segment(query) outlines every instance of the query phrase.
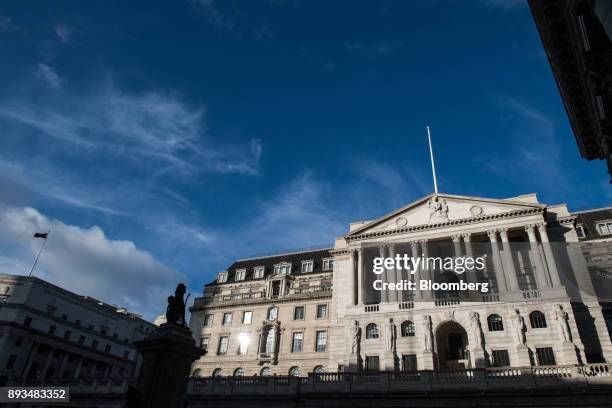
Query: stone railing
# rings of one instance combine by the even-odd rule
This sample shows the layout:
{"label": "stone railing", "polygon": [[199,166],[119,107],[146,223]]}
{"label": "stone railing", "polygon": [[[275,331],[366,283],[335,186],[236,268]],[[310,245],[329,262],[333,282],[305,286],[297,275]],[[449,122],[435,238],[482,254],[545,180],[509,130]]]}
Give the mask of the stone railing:
{"label": "stone railing", "polygon": [[612,386],[612,364],[593,364],[584,366],[553,366],[506,368],[487,368],[429,371],[385,372],[331,373],[310,374],[306,377],[289,377],[283,376],[257,377],[192,378],[189,383],[187,395],[267,394],[277,394],[292,395],[302,393],[341,393],[364,392],[424,391],[458,389],[488,390],[505,389],[536,389],[565,387],[569,386],[586,388],[602,386],[607,387]]}
{"label": "stone railing", "polygon": [[331,295],[332,289],[332,285],[318,285],[316,286],[306,286],[302,287],[290,288],[288,295],[295,295],[312,294],[324,292],[329,292]]}

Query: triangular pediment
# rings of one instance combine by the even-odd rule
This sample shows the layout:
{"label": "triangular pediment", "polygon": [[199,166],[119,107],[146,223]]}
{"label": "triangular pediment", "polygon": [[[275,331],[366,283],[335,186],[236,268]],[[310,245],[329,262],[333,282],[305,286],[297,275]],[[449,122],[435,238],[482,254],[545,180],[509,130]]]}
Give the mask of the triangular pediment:
{"label": "triangular pediment", "polygon": [[506,213],[517,213],[545,208],[546,206],[537,202],[535,195],[523,196],[511,199],[493,199],[445,194],[431,194],[380,218],[367,223],[346,234],[350,236],[420,226],[442,224],[454,221],[472,219],[476,220]]}

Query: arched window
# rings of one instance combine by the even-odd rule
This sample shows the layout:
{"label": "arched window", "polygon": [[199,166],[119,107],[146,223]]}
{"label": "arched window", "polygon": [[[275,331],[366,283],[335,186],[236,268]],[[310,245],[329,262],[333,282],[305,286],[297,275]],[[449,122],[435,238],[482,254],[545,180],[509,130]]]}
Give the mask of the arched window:
{"label": "arched window", "polygon": [[202,377],[202,370],[199,368],[198,368],[194,370],[192,374],[192,377]]}
{"label": "arched window", "polygon": [[323,366],[321,365],[317,365],[313,370],[314,373],[317,374],[325,373],[325,370]]}
{"label": "arched window", "polygon": [[411,337],[415,336],[415,327],[413,322],[409,320],[408,321],[404,321],[401,325],[401,336],[404,337]]}
{"label": "arched window", "polygon": [[274,352],[275,342],[275,331],[271,326],[267,331],[265,339],[266,339],[265,344],[265,350],[263,350],[267,353],[271,353]]}
{"label": "arched window", "polygon": [[260,375],[263,376],[270,376],[272,375],[272,371],[271,371],[270,367],[263,367],[260,372]]}
{"label": "arched window", "polygon": [[294,366],[290,368],[289,372],[289,376],[295,377],[299,377],[301,373],[301,371],[299,367],[298,366]]}
{"label": "arched window", "polygon": [[222,377],[223,375],[223,370],[221,368],[217,368],[213,370],[212,376],[216,378]]}
{"label": "arched window", "polygon": [[272,307],[268,309],[268,313],[267,316],[268,320],[273,320],[277,319],[278,313],[278,308],[276,307]]}
{"label": "arched window", "polygon": [[487,320],[488,326],[488,330],[492,332],[495,331],[504,331],[503,320],[501,316],[496,314],[491,314],[493,315],[488,316]]}
{"label": "arched window", "polygon": [[242,377],[244,376],[244,372],[243,368],[239,367],[234,370],[233,376],[236,377]]}
{"label": "arched window", "polygon": [[530,324],[532,328],[546,328],[547,324],[545,316],[542,312],[538,311],[533,311],[535,312],[530,313],[529,317],[530,319]]}
{"label": "arched window", "polygon": [[366,338],[369,339],[378,339],[379,337],[379,331],[378,327],[375,323],[371,323],[366,326]]}

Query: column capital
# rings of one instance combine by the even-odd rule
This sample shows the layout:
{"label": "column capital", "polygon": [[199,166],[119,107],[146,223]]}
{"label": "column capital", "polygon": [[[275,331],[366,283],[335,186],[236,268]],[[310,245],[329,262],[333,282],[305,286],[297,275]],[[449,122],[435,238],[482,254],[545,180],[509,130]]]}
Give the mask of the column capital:
{"label": "column capital", "polygon": [[489,238],[492,242],[496,242],[497,240],[497,230],[488,230],[486,232]]}
{"label": "column capital", "polygon": [[539,229],[539,230],[544,229],[546,228],[547,224],[546,222],[541,222],[534,225]]}
{"label": "column capital", "polygon": [[470,242],[472,233],[470,232],[465,233],[461,234],[461,236],[465,242]]}
{"label": "column capital", "polygon": [[451,235],[452,241],[456,243],[459,243],[461,239],[461,234],[453,234],[455,235]]}
{"label": "column capital", "polygon": [[529,232],[533,232],[536,225],[537,224],[528,224],[524,226],[525,230],[525,231]]}
{"label": "column capital", "polygon": [[508,228],[500,228],[499,231],[502,242],[508,242]]}

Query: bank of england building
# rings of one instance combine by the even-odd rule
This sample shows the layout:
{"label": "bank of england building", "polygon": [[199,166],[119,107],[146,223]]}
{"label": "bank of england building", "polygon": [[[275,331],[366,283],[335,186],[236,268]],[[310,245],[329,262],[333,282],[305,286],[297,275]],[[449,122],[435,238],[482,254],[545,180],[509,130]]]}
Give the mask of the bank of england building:
{"label": "bank of england building", "polygon": [[[594,286],[581,247],[576,217],[565,204],[549,205],[539,202],[535,193],[501,200],[444,194],[431,194],[380,218],[350,224],[345,235],[336,239],[333,246],[238,260],[217,275],[216,281],[207,284],[191,309],[191,329],[205,353],[192,367],[193,376],[254,376],[281,375],[304,376],[311,372],[441,370],[462,368],[572,365],[612,362],[612,344],[602,309],[608,302]],[[395,258],[399,256],[478,258],[484,259],[484,268],[459,274],[439,267],[420,266],[415,272],[393,266],[378,274],[371,271],[374,258]],[[376,291],[374,287],[383,283],[421,281],[450,284],[459,282],[484,284],[488,290],[440,290],[421,288]],[[601,279],[597,286],[611,284]]]}

